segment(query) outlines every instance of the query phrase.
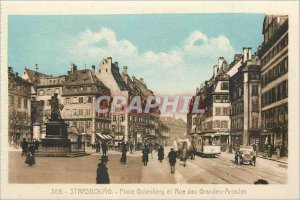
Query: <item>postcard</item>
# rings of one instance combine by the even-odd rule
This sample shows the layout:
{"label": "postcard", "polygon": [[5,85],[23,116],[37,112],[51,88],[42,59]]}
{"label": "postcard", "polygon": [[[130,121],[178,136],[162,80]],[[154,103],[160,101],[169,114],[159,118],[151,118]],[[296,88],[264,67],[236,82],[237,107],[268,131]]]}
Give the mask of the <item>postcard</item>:
{"label": "postcard", "polygon": [[299,1],[144,1],[1,1],[1,199],[299,199]]}

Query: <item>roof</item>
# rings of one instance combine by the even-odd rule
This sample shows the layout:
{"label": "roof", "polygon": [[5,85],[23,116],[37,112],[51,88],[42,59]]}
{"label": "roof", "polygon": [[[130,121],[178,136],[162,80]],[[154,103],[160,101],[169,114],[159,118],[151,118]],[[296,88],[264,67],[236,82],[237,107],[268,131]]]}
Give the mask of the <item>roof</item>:
{"label": "roof", "polygon": [[147,88],[147,86],[143,81],[139,80],[134,77],[133,78],[133,82],[139,89],[141,93],[141,95],[147,97],[147,96],[151,96],[153,95],[153,91]]}
{"label": "roof", "polygon": [[113,76],[117,83],[121,91],[125,91],[129,90],[128,86],[124,80],[123,79],[120,73],[119,72],[119,66],[118,68],[117,64],[113,63],[111,65],[111,71],[113,75]]}
{"label": "roof", "polygon": [[160,120],[164,123],[171,124],[182,125],[186,125],[186,123],[183,119],[179,118],[178,119],[171,117],[160,117]]}
{"label": "roof", "polygon": [[88,91],[74,90],[69,89],[69,86],[77,87],[89,85],[92,85],[91,90],[89,93],[104,93],[108,94],[110,91],[92,72],[92,71],[88,69],[83,69],[85,70],[76,70],[71,74],[69,76],[68,75],[66,80],[63,84],[63,95],[75,94],[80,93],[80,94],[85,93]]}
{"label": "roof", "polygon": [[38,72],[31,70],[25,67],[24,72],[25,70],[29,78],[29,81],[34,84],[38,83],[40,82],[40,78],[43,77],[51,77],[51,76]]}

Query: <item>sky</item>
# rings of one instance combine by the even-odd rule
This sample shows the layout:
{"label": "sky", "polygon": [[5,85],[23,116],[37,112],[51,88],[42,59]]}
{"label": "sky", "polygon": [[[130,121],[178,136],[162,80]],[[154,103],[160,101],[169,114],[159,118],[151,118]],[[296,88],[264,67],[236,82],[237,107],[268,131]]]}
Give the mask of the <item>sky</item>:
{"label": "sky", "polygon": [[197,88],[203,81],[207,80],[212,76],[213,68],[219,57],[224,57],[230,64],[235,53],[241,53],[243,47],[252,47],[254,52],[262,42],[262,27],[264,14],[152,14],[142,15],[102,15],[30,16],[9,16],[8,59],[8,65],[13,67],[15,71],[21,73],[25,67],[35,70],[35,63],[39,66],[39,72],[55,75],[67,74],[71,63],[75,63],[79,69],[89,68],[95,64],[97,69],[103,58],[112,57],[114,62],[118,62],[121,72],[123,66],[128,66],[128,73],[138,78],[143,77],[148,87],[158,95],[194,94]]}

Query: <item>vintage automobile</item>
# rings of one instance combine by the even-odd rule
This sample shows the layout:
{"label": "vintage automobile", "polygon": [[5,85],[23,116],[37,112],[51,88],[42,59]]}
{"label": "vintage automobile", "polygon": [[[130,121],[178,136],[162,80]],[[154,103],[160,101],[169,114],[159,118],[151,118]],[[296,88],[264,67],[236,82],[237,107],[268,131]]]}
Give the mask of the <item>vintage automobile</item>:
{"label": "vintage automobile", "polygon": [[239,150],[237,150],[235,156],[235,160],[236,164],[241,164],[254,165],[255,167],[256,158],[255,153],[252,146],[240,146]]}

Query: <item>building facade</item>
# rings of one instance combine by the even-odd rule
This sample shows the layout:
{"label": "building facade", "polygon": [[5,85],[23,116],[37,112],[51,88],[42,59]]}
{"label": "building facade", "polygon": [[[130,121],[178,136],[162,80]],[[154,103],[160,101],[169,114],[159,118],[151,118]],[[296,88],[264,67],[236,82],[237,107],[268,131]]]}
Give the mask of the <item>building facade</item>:
{"label": "building facade", "polygon": [[243,53],[241,58],[242,64],[238,68],[235,74],[230,77],[230,89],[231,111],[231,130],[230,130],[232,142],[233,145],[251,145],[255,144],[259,146],[260,142],[260,99],[261,90],[260,85],[260,61],[258,57],[251,55],[251,48],[243,48]]}
{"label": "building facade", "polygon": [[268,15],[264,18],[263,29],[264,40],[259,53],[261,60],[261,85],[262,89],[261,100],[262,119],[261,134],[261,139],[265,145],[270,145],[274,148],[281,147],[281,155],[287,155],[288,151],[288,16]]}
{"label": "building facade", "polygon": [[23,79],[17,73],[16,74],[10,66],[8,69],[8,93],[9,105],[8,109],[9,113],[9,128],[8,132],[9,136],[8,137],[10,145],[18,146],[23,138],[32,139],[31,120],[31,88],[32,84],[29,82]]}

